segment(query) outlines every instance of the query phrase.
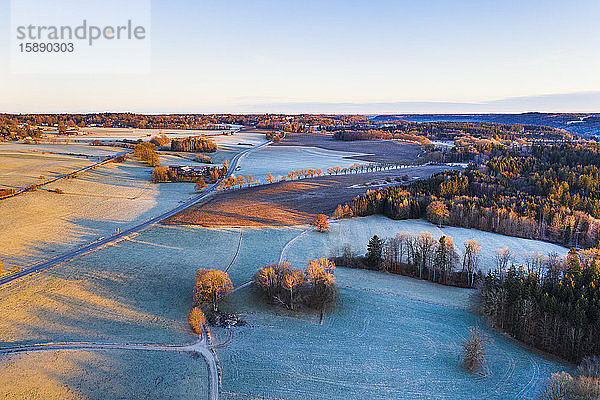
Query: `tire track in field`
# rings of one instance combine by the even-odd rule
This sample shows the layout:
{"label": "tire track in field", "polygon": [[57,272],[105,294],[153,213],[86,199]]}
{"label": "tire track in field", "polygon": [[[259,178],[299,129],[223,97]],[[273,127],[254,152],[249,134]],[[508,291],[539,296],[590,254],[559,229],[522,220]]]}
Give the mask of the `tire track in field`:
{"label": "tire track in field", "polygon": [[234,263],[238,257],[240,251],[242,240],[243,235],[243,231],[244,230],[240,229],[240,233],[238,241],[237,248],[233,257],[231,261],[224,271],[227,272]]}
{"label": "tire track in field", "polygon": [[287,254],[291,246],[298,240],[303,236],[309,232],[313,231],[315,229],[312,227],[305,230],[292,239],[287,243],[286,244],[282,250],[279,261],[279,263],[284,263],[287,257]]}

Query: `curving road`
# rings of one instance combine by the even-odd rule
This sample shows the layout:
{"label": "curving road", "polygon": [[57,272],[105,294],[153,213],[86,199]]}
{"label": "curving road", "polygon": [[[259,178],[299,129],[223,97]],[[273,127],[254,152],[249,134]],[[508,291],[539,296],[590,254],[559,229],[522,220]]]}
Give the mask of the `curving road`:
{"label": "curving road", "polygon": [[209,375],[209,398],[212,400],[218,400],[219,396],[219,381],[217,361],[212,349],[221,347],[225,344],[210,345],[206,328],[203,327],[199,340],[193,344],[180,346],[174,345],[142,344],[112,343],[69,342],[55,343],[47,343],[28,345],[21,345],[6,347],[0,347],[0,354],[9,354],[33,352],[46,351],[71,350],[129,350],[152,351],[162,351],[183,352],[197,354],[201,354],[207,363]]}
{"label": "curving road", "polygon": [[[146,220],[137,225],[122,231],[81,246],[71,251],[56,257],[34,265],[19,272],[2,278],[0,278],[0,287],[11,283],[18,279],[45,271],[51,268],[74,259],[99,248],[126,238],[130,235],[137,233],[150,227],[210,197],[216,192],[218,182],[199,195],[191,198],[180,205],[172,209],[161,214]],[[232,160],[225,178],[231,176],[241,162],[247,155],[272,143],[272,141],[266,141],[260,145],[243,151],[235,155]],[[88,170],[94,166],[86,167]],[[101,163],[109,162],[106,160]]]}

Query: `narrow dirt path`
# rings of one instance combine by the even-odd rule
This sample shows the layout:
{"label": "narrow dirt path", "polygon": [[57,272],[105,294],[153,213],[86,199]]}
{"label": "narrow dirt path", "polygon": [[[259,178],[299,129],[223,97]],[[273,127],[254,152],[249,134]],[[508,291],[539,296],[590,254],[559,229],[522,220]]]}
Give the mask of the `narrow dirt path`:
{"label": "narrow dirt path", "polygon": [[219,400],[219,376],[217,362],[213,349],[219,347],[223,347],[224,343],[212,345],[209,343],[208,334],[204,327],[199,340],[192,344],[188,345],[171,345],[149,344],[113,343],[73,342],[45,343],[29,345],[21,345],[6,347],[0,347],[0,354],[10,354],[46,351],[75,350],[127,350],[150,351],[166,351],[198,354],[202,355],[206,362],[208,367],[209,379],[209,396],[210,400]]}
{"label": "narrow dirt path", "polygon": [[286,244],[282,250],[279,261],[279,263],[284,263],[287,257],[287,254],[292,245],[303,236],[309,232],[313,231],[315,229],[312,227],[305,230],[298,235],[292,239],[287,243]]}

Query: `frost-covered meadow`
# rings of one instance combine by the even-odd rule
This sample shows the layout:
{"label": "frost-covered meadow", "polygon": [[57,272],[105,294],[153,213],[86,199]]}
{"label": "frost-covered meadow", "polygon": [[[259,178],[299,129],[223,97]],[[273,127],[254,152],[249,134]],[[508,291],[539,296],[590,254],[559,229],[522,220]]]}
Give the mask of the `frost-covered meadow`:
{"label": "frost-covered meadow", "polygon": [[496,250],[507,246],[514,255],[512,262],[518,265],[524,262],[524,255],[531,252],[535,252],[547,255],[554,252],[561,256],[566,255],[568,249],[558,245],[542,241],[518,238],[478,230],[454,227],[444,227],[440,228],[424,220],[393,220],[383,216],[362,217],[331,223],[331,233],[325,234],[314,232],[309,232],[298,239],[294,246],[290,247],[287,260],[297,262],[307,257],[316,257],[318,253],[323,253],[329,256],[340,256],[345,245],[349,246],[355,254],[363,255],[366,251],[366,247],[371,237],[377,235],[383,239],[390,238],[401,232],[407,232],[417,235],[423,232],[429,232],[436,239],[443,235],[452,237],[458,254],[462,256],[464,249],[464,242],[469,239],[475,239],[481,247],[481,256],[480,267],[485,272],[495,268]]}
{"label": "frost-covered meadow", "polygon": [[[340,289],[340,302],[320,326],[318,315],[290,312],[262,304],[250,285],[238,290],[222,306],[225,311],[240,313],[249,325],[231,330],[211,328],[217,342],[231,335],[231,341],[217,352],[222,373],[221,398],[348,399],[362,398],[443,399],[532,399],[549,374],[569,367],[522,348],[515,342],[493,332],[468,309],[471,291],[376,272],[338,268],[335,275]],[[527,251],[567,253],[565,249],[555,245],[460,228],[438,228],[422,220],[395,221],[379,216],[334,222],[330,233],[305,232],[307,227],[268,229],[210,229],[181,226],[158,226],[41,274],[21,281],[0,291],[0,334],[5,342],[13,344],[71,341],[174,344],[192,343],[195,339],[186,321],[191,304],[194,275],[199,268],[227,269],[236,288],[250,281],[259,267],[278,261],[285,247],[286,259],[301,269],[308,258],[335,256],[348,243],[356,253],[365,253],[368,240],[376,234],[384,239],[404,230],[416,234],[428,230],[436,238],[443,234],[452,236],[460,252],[465,239],[475,238],[482,246],[482,268],[492,266],[496,249],[507,246],[518,256]],[[192,195],[193,184],[150,184],[150,168],[134,161],[118,164],[109,164],[73,179],[55,183],[65,195],[41,190],[0,203],[0,231],[0,256],[9,268],[60,253],[78,243],[95,239],[170,209]],[[134,399],[159,398],[190,399],[207,398],[207,377],[205,361],[187,355],[116,351],[68,351],[6,356],[0,363],[0,397],[11,398],[28,392],[44,398]],[[266,173],[284,174],[293,169],[341,167],[357,162],[356,154],[302,147],[273,147],[249,154],[238,172],[262,179]],[[472,326],[478,326],[494,340],[488,349],[488,373],[485,377],[466,373],[459,365],[460,345]],[[217,137],[219,148],[212,161],[231,159],[236,153],[265,141],[261,133]],[[164,156],[165,164],[177,162],[176,156]],[[9,385],[10,377],[18,377],[18,385]]]}
{"label": "frost-covered meadow", "polygon": [[284,176],[289,172],[293,170],[304,169],[315,169],[320,168],[325,174],[328,168],[337,166],[344,167],[357,163],[363,163],[365,162],[351,157],[360,155],[360,153],[353,153],[323,149],[314,147],[290,146],[276,146],[268,147],[258,152],[251,154],[243,161],[241,169],[235,173],[244,175],[251,174],[256,178],[261,179],[264,183],[264,177],[270,172],[274,178],[280,175]]}
{"label": "frost-covered meadow", "polygon": [[[535,392],[550,373],[567,367],[521,348],[514,342],[494,333],[467,308],[470,291],[375,272],[338,268],[336,275],[340,290],[340,304],[319,326],[317,314],[295,314],[263,305],[248,287],[239,290],[222,305],[225,311],[240,312],[250,325],[233,329],[231,342],[217,352],[222,370],[222,397],[234,399],[243,394],[252,398],[319,399],[378,398],[437,399],[508,398],[533,399]],[[0,334],[9,342],[15,343],[66,340],[179,344],[194,341],[185,318],[190,307],[194,273],[199,267],[227,269],[236,287],[248,282],[259,267],[277,261],[284,246],[305,230],[298,228],[232,230],[169,226],[158,226],[137,236],[54,269],[0,295]],[[65,352],[56,355],[14,356],[0,365],[0,377],[20,373],[24,383],[36,376],[48,390],[60,390],[64,382],[90,399],[110,398],[101,388],[131,373],[131,382],[121,382],[129,398],[143,398],[146,376],[156,377],[149,385],[182,399],[200,398],[194,389],[205,372],[204,360],[182,355],[164,356],[166,361],[142,354],[127,358],[111,353],[86,356]],[[485,377],[468,374],[461,369],[458,358],[461,342],[467,335],[469,326],[480,326],[495,342],[489,346],[489,374]],[[325,256],[338,237],[333,233],[319,235],[319,241],[306,241],[311,235],[303,236],[289,247],[289,259],[298,267],[303,267],[306,258]],[[107,357],[105,369],[98,369],[95,362],[78,362],[79,357]],[[364,226],[349,224],[346,231],[359,237]],[[40,366],[49,363],[53,378],[40,376]],[[212,328],[217,341],[227,337],[225,330]],[[88,382],[102,382],[97,388]]]}
{"label": "frost-covered meadow", "polygon": [[[178,202],[194,195],[193,184],[180,183],[168,184],[154,184],[150,182],[151,168],[134,161],[128,161],[124,163],[110,163],[82,174],[74,179],[64,179],[36,191],[20,196],[0,201],[0,232],[0,258],[5,262],[5,272],[16,265],[21,266],[68,250],[80,243],[87,242],[112,233],[118,228],[122,230],[129,226],[177,206]],[[60,189],[64,194],[53,193],[48,190]]]}

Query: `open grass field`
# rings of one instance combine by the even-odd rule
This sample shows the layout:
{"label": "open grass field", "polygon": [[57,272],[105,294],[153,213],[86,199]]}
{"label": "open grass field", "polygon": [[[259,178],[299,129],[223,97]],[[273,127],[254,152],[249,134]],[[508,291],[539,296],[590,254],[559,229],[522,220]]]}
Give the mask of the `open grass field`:
{"label": "open grass field", "polygon": [[0,144],[0,188],[8,188],[19,189],[43,181],[39,177],[51,178],[65,174],[87,166],[92,164],[94,161],[78,157],[69,156],[28,151],[22,147],[7,146]]}
{"label": "open grass field", "polygon": [[310,168],[314,169],[319,168],[325,173],[328,168],[337,166],[346,167],[361,162],[356,156],[363,154],[330,150],[313,147],[287,146],[270,146],[259,152],[256,152],[248,156],[242,165],[241,169],[234,173],[244,175],[252,174],[255,179],[261,179],[264,183],[264,177],[270,172],[274,178],[280,175],[284,176],[289,172],[293,170]]}
{"label": "open grass field", "polygon": [[384,182],[387,177],[397,184],[394,179],[406,175],[412,178],[428,176],[449,168],[442,166],[421,166],[417,167],[408,167],[396,170],[350,175],[328,176],[283,182],[246,188],[239,190],[225,192],[214,198],[207,204],[192,207],[165,221],[170,224],[188,224],[212,227],[259,227],[290,226],[306,224],[317,214],[322,213],[330,216],[337,206],[344,203],[374,187],[367,184],[374,182]]}
{"label": "open grass field", "polygon": [[[239,231],[173,227],[157,227],[135,238],[92,254],[0,291],[0,335],[7,343],[32,343],[50,341],[100,341],[104,342],[186,344],[195,340],[186,320],[191,301],[194,274],[199,267],[225,268],[233,261],[232,269],[244,270],[233,280],[238,286],[250,270],[275,258],[285,243],[295,235],[296,231],[253,230],[242,237],[242,253],[235,258],[236,248],[241,235]],[[128,353],[108,352],[77,353],[68,351],[60,353],[26,354],[3,357],[0,361],[0,377],[19,376],[21,384],[14,390],[35,393],[41,387],[47,399],[75,398],[82,399],[136,399],[159,398],[188,399],[206,398],[206,366],[204,360],[181,354]],[[273,245],[272,249],[256,253],[256,246],[267,241]],[[13,390],[0,384],[0,397],[10,398]]]}
{"label": "open grass field", "polygon": [[414,161],[421,152],[421,146],[417,144],[388,140],[337,141],[333,139],[333,135],[297,134],[287,134],[285,138],[275,146],[303,146],[343,152],[356,153],[356,158],[362,161],[375,162],[404,162],[409,163]]}
{"label": "open grass field", "polygon": [[507,246],[515,255],[513,263],[518,264],[523,262],[523,255],[528,252],[537,252],[546,255],[552,252],[565,256],[569,249],[553,244],[535,240],[517,238],[471,229],[451,227],[440,228],[424,220],[392,220],[382,215],[362,218],[354,218],[331,224],[331,232],[327,234],[312,232],[302,236],[289,248],[288,260],[292,262],[300,262],[307,257],[314,258],[323,254],[330,256],[340,256],[344,245],[350,246],[353,251],[361,255],[366,253],[366,247],[369,240],[372,236],[377,235],[383,239],[395,236],[399,232],[408,232],[416,235],[422,232],[430,232],[436,240],[444,234],[452,237],[458,253],[462,256],[464,247],[464,241],[474,238],[481,246],[481,259],[480,266],[483,271],[487,271],[495,267],[495,260],[496,250]]}
{"label": "open grass field", "polygon": [[[223,305],[224,310],[241,313],[249,325],[234,329],[231,342],[217,351],[222,371],[221,398],[343,399],[366,398],[439,399],[532,399],[549,374],[569,367],[529,351],[490,330],[468,309],[470,291],[380,273],[339,268],[335,275],[340,287],[340,303],[319,326],[317,314],[296,314],[262,305],[251,286],[234,293]],[[0,291],[0,337],[9,345],[55,341],[84,341],[132,343],[183,344],[195,341],[186,319],[192,300],[193,277],[199,268],[227,269],[235,287],[248,282],[259,267],[277,261],[288,242],[287,260],[302,268],[306,259],[334,255],[348,242],[356,252],[363,252],[371,235],[391,236],[400,231],[430,231],[435,237],[445,231],[459,246],[465,238],[475,237],[483,246],[483,266],[489,263],[495,249],[506,245],[517,251],[555,251],[558,246],[458,228],[437,228],[423,221],[393,221],[383,217],[358,218],[334,223],[330,234],[305,233],[305,227],[276,227],[290,223],[284,215],[280,221],[248,226],[260,229],[213,229],[173,225],[157,226],[138,235],[31,278],[19,281]],[[0,214],[10,216],[0,230],[9,233],[0,237],[0,248],[12,254],[0,254],[8,266],[40,258],[73,245],[156,214],[191,194],[192,184],[149,184],[150,168],[131,160],[122,164],[110,164],[72,180],[56,183],[66,194],[56,194],[41,190],[0,204]],[[184,354],[113,351],[70,351],[13,355],[0,358],[0,398],[99,399],[139,399],[156,398],[193,399],[207,398],[207,373],[205,361]],[[323,206],[318,193],[335,190],[351,195],[366,188],[361,184],[383,179],[372,174],[318,178],[336,181],[321,187],[317,180],[284,183],[222,194],[224,200],[211,206],[214,214],[227,205],[241,210],[229,219],[214,218],[214,225],[230,226],[251,216],[252,206],[271,199],[264,212],[270,216],[276,207],[307,213],[334,208],[333,200]],[[488,373],[485,377],[464,373],[457,358],[470,326],[478,326],[494,340],[488,349]],[[317,151],[315,158],[324,163],[345,159],[339,153]],[[304,168],[315,168],[296,154],[291,162],[280,156],[281,166],[298,162]],[[232,142],[222,147],[232,155],[247,145]],[[432,172],[427,166],[411,169],[413,179]],[[218,342],[229,334],[222,329],[211,329]],[[260,171],[256,157],[251,171]],[[283,155],[298,150],[289,146]]]}
{"label": "open grass field", "polygon": [[[516,343],[490,331],[472,314],[463,308],[447,305],[451,300],[461,305],[464,292],[435,287],[435,293],[428,287],[433,285],[403,277],[389,276],[367,271],[348,271],[341,269],[336,272],[340,288],[340,303],[334,312],[326,316],[323,325],[319,325],[317,316],[295,315],[258,306],[252,295],[241,293],[230,302],[228,310],[242,310],[250,326],[237,329],[231,345],[218,351],[223,371],[223,389],[226,399],[244,398],[329,399],[535,399],[540,386],[550,373],[565,369],[563,365],[520,348]],[[469,326],[479,326],[494,342],[488,346],[488,371],[486,376],[473,375],[464,371],[460,365],[459,357],[461,342],[467,337]]]}
{"label": "open grass field", "polygon": [[[336,275],[340,288],[340,306],[319,325],[317,315],[295,314],[263,306],[248,287],[238,292],[223,305],[227,311],[242,312],[248,326],[234,329],[232,341],[218,352],[222,372],[222,398],[279,398],[290,399],[345,398],[469,399],[476,398],[505,399],[533,399],[535,391],[550,373],[567,367],[521,348],[515,343],[491,332],[467,309],[469,291],[373,272],[338,268]],[[185,319],[190,306],[194,274],[199,267],[228,269],[235,287],[247,282],[259,267],[277,260],[284,245],[304,231],[300,228],[230,230],[160,225],[133,238],[84,257],[2,291],[0,295],[0,334],[8,343],[30,343],[59,340],[179,344],[194,341]],[[0,376],[19,376],[21,392],[43,387],[47,398],[146,399],[150,387],[166,398],[197,399],[206,391],[202,378],[206,373],[205,361],[184,355],[159,355],[130,353],[65,352],[5,357],[0,364]],[[474,376],[463,372],[458,361],[459,345],[472,325],[479,325],[495,342],[489,348],[489,376]],[[312,234],[303,236],[290,247],[288,259],[301,268],[308,257],[324,256],[339,244],[335,231],[312,238]],[[343,221],[346,233],[361,241],[366,225],[378,230],[382,224],[375,218]],[[213,332],[218,339],[227,333],[214,327]],[[108,388],[123,386],[122,392]]]}
{"label": "open grass field", "polygon": [[[0,201],[0,232],[0,257],[5,263],[5,273],[15,266],[22,266],[70,249],[80,243],[90,241],[114,232],[116,228],[123,229],[138,221],[142,221],[163,211],[175,207],[179,201],[193,195],[193,184],[178,183],[157,185],[150,182],[150,168],[135,161],[128,161],[122,164],[110,163],[72,179],[58,181],[46,188],[20,196]],[[57,188],[65,193],[61,194],[49,192]]]}

